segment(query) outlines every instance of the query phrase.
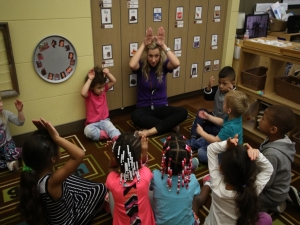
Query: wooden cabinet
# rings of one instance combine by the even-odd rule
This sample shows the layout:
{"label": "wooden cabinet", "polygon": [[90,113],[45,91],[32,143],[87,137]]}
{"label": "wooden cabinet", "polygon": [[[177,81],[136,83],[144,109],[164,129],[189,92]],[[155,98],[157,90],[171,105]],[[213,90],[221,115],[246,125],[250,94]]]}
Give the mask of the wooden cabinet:
{"label": "wooden cabinet", "polygon": [[[259,108],[262,102],[273,105],[275,104],[280,105],[285,105],[291,108],[294,112],[296,114],[297,120],[296,126],[294,130],[290,132],[290,136],[298,130],[300,129],[299,120],[300,122],[300,105],[296,103],[276,95],[274,88],[274,78],[283,76],[285,72],[287,62],[299,65],[300,63],[300,55],[298,58],[287,56],[273,52],[269,52],[265,50],[249,47],[244,45],[241,49],[241,53],[239,65],[237,75],[237,86],[238,90],[245,92],[250,98],[253,102],[257,104]],[[241,77],[241,72],[253,68],[258,67],[263,65],[268,67],[267,76],[264,89],[262,94],[254,90],[248,88],[243,85]],[[243,126],[244,134],[254,140],[260,143],[264,140],[266,136],[260,132],[257,128],[256,123],[257,115],[253,115],[252,119],[244,119]],[[300,161],[300,156],[296,154],[295,160],[298,164]]]}
{"label": "wooden cabinet", "polygon": [[300,33],[286,33],[285,31],[283,32],[270,32],[269,31],[268,36],[273,36],[286,41],[290,41],[292,42],[294,41],[299,42],[300,40]]}

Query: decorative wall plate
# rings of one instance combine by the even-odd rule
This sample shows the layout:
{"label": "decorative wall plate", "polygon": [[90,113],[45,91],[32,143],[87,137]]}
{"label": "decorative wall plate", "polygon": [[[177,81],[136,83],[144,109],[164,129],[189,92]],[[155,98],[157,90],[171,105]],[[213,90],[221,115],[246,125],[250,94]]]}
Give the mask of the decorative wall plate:
{"label": "decorative wall plate", "polygon": [[33,59],[33,63],[35,70],[40,77],[48,82],[54,83],[58,83],[63,82],[70,78],[74,72],[76,68],[77,62],[77,56],[76,51],[74,47],[70,41],[65,38],[61,36],[56,35],[52,35],[45,38],[40,41],[36,47],[34,52]]}

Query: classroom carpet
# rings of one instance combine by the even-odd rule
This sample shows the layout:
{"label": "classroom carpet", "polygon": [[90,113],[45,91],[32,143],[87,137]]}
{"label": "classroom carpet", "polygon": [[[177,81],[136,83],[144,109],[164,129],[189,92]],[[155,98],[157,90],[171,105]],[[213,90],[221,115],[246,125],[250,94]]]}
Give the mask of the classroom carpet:
{"label": "classroom carpet", "polygon": [[[108,166],[109,158],[105,146],[105,141],[95,142],[88,139],[83,135],[83,132],[71,134],[65,137],[68,140],[81,148],[85,153],[85,158],[75,173],[78,175],[96,182],[105,183],[108,172]],[[26,222],[20,218],[20,216],[16,210],[19,200],[19,195],[20,191],[19,184],[19,180],[23,164],[20,160],[20,169],[16,172],[11,172],[7,170],[0,170],[0,225],[26,225]],[[163,143],[172,132],[161,135],[149,136],[148,165],[151,170],[160,169],[161,157],[161,151]],[[287,203],[287,208],[284,213],[280,214],[275,213],[271,213],[273,221],[273,225],[294,224],[300,224],[300,211],[291,203]],[[121,133],[126,132],[133,132],[137,129],[133,124],[130,118],[130,113],[121,116],[122,118],[120,121],[120,116],[116,116],[111,119],[115,126],[119,129]],[[186,120],[180,124],[180,133],[190,139],[190,128],[195,116],[196,111],[192,108],[188,106],[184,106],[188,111],[188,116]],[[103,210],[97,214],[97,215],[91,224],[106,225],[112,224],[112,216]],[[295,164],[292,168],[292,185],[300,191],[300,166]],[[202,187],[202,178],[209,173],[206,165],[200,165],[194,172]],[[206,216],[208,215],[211,202],[211,198],[209,198],[205,204],[200,210],[200,216],[201,224],[203,224]],[[60,149],[61,153],[61,161],[53,167],[53,171],[60,167],[69,159],[69,155],[62,149]],[[194,156],[196,157],[197,152],[193,152]]]}

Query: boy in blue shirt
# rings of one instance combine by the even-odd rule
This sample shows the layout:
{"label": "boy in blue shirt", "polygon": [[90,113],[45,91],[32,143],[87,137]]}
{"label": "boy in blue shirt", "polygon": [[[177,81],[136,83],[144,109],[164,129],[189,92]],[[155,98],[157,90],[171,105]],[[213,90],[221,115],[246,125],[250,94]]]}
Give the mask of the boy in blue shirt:
{"label": "boy in blue shirt", "polygon": [[196,139],[192,139],[187,143],[194,148],[196,147],[198,150],[198,158],[201,163],[207,163],[208,160],[207,155],[207,146],[211,143],[223,141],[238,134],[239,144],[243,144],[242,114],[248,109],[249,105],[248,98],[246,94],[240,91],[232,90],[227,93],[224,100],[223,107],[223,111],[227,116],[223,119],[212,115],[203,110],[198,113],[199,117],[208,121],[221,127],[220,131],[217,135],[209,134],[197,123],[196,133],[202,137]]}

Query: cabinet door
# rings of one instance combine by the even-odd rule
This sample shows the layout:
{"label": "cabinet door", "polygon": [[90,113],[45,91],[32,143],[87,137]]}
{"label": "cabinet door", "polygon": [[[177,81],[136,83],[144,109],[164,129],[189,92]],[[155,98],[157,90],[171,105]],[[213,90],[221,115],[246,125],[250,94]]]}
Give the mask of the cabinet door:
{"label": "cabinet door", "polygon": [[204,64],[202,88],[205,88],[207,86],[210,76],[214,76],[217,80],[219,72],[222,68],[221,67],[221,61],[223,48],[224,34],[224,29],[226,21],[227,5],[227,1],[221,0],[209,0],[208,8],[207,25],[205,48]]}
{"label": "cabinet door", "polygon": [[208,0],[195,0],[190,2],[189,13],[188,26],[189,28],[187,36],[187,47],[186,45],[187,52],[185,74],[186,74],[185,89],[185,93],[202,89],[202,78],[204,67],[203,61],[204,61],[205,46],[206,36],[208,8]]}
{"label": "cabinet door", "polygon": [[[123,107],[134,105],[136,104],[137,90],[136,86],[130,86],[130,76],[132,72],[129,66],[129,62],[131,58],[130,53],[130,44],[137,43],[139,47],[143,40],[144,40],[146,27],[145,24],[145,0],[140,0],[135,3],[139,4],[137,6],[133,6],[128,5],[127,1],[120,1],[121,13],[121,19],[122,23],[121,28],[121,33],[119,34],[121,37],[121,43],[120,47],[122,50],[120,55],[122,63],[121,66],[122,74],[123,96]],[[136,16],[138,18],[132,18]],[[138,8],[131,8],[136,7]]]}
{"label": "cabinet door", "polygon": [[183,0],[170,0],[169,3],[169,26],[167,31],[169,35],[168,40],[168,44],[171,49],[177,56],[180,61],[180,67],[174,70],[173,74],[168,74],[167,89],[168,96],[172,96],[182,94],[185,92],[185,83],[187,74],[185,68],[186,68],[187,48],[186,49],[187,44],[187,40],[189,29],[188,31],[189,11],[189,1]]}
{"label": "cabinet door", "polygon": [[[120,47],[121,39],[119,31],[120,29],[120,11],[119,0],[112,0],[112,8],[101,8],[98,0],[92,0],[91,3],[92,20],[94,57],[94,65],[101,67],[107,67],[117,80],[117,81],[113,87],[113,90],[107,92],[107,100],[110,111],[111,110],[123,107],[122,106],[122,87],[121,64],[121,56],[120,58],[121,51]],[[113,51],[105,51],[105,46]],[[114,28],[104,28],[112,26]]]}

